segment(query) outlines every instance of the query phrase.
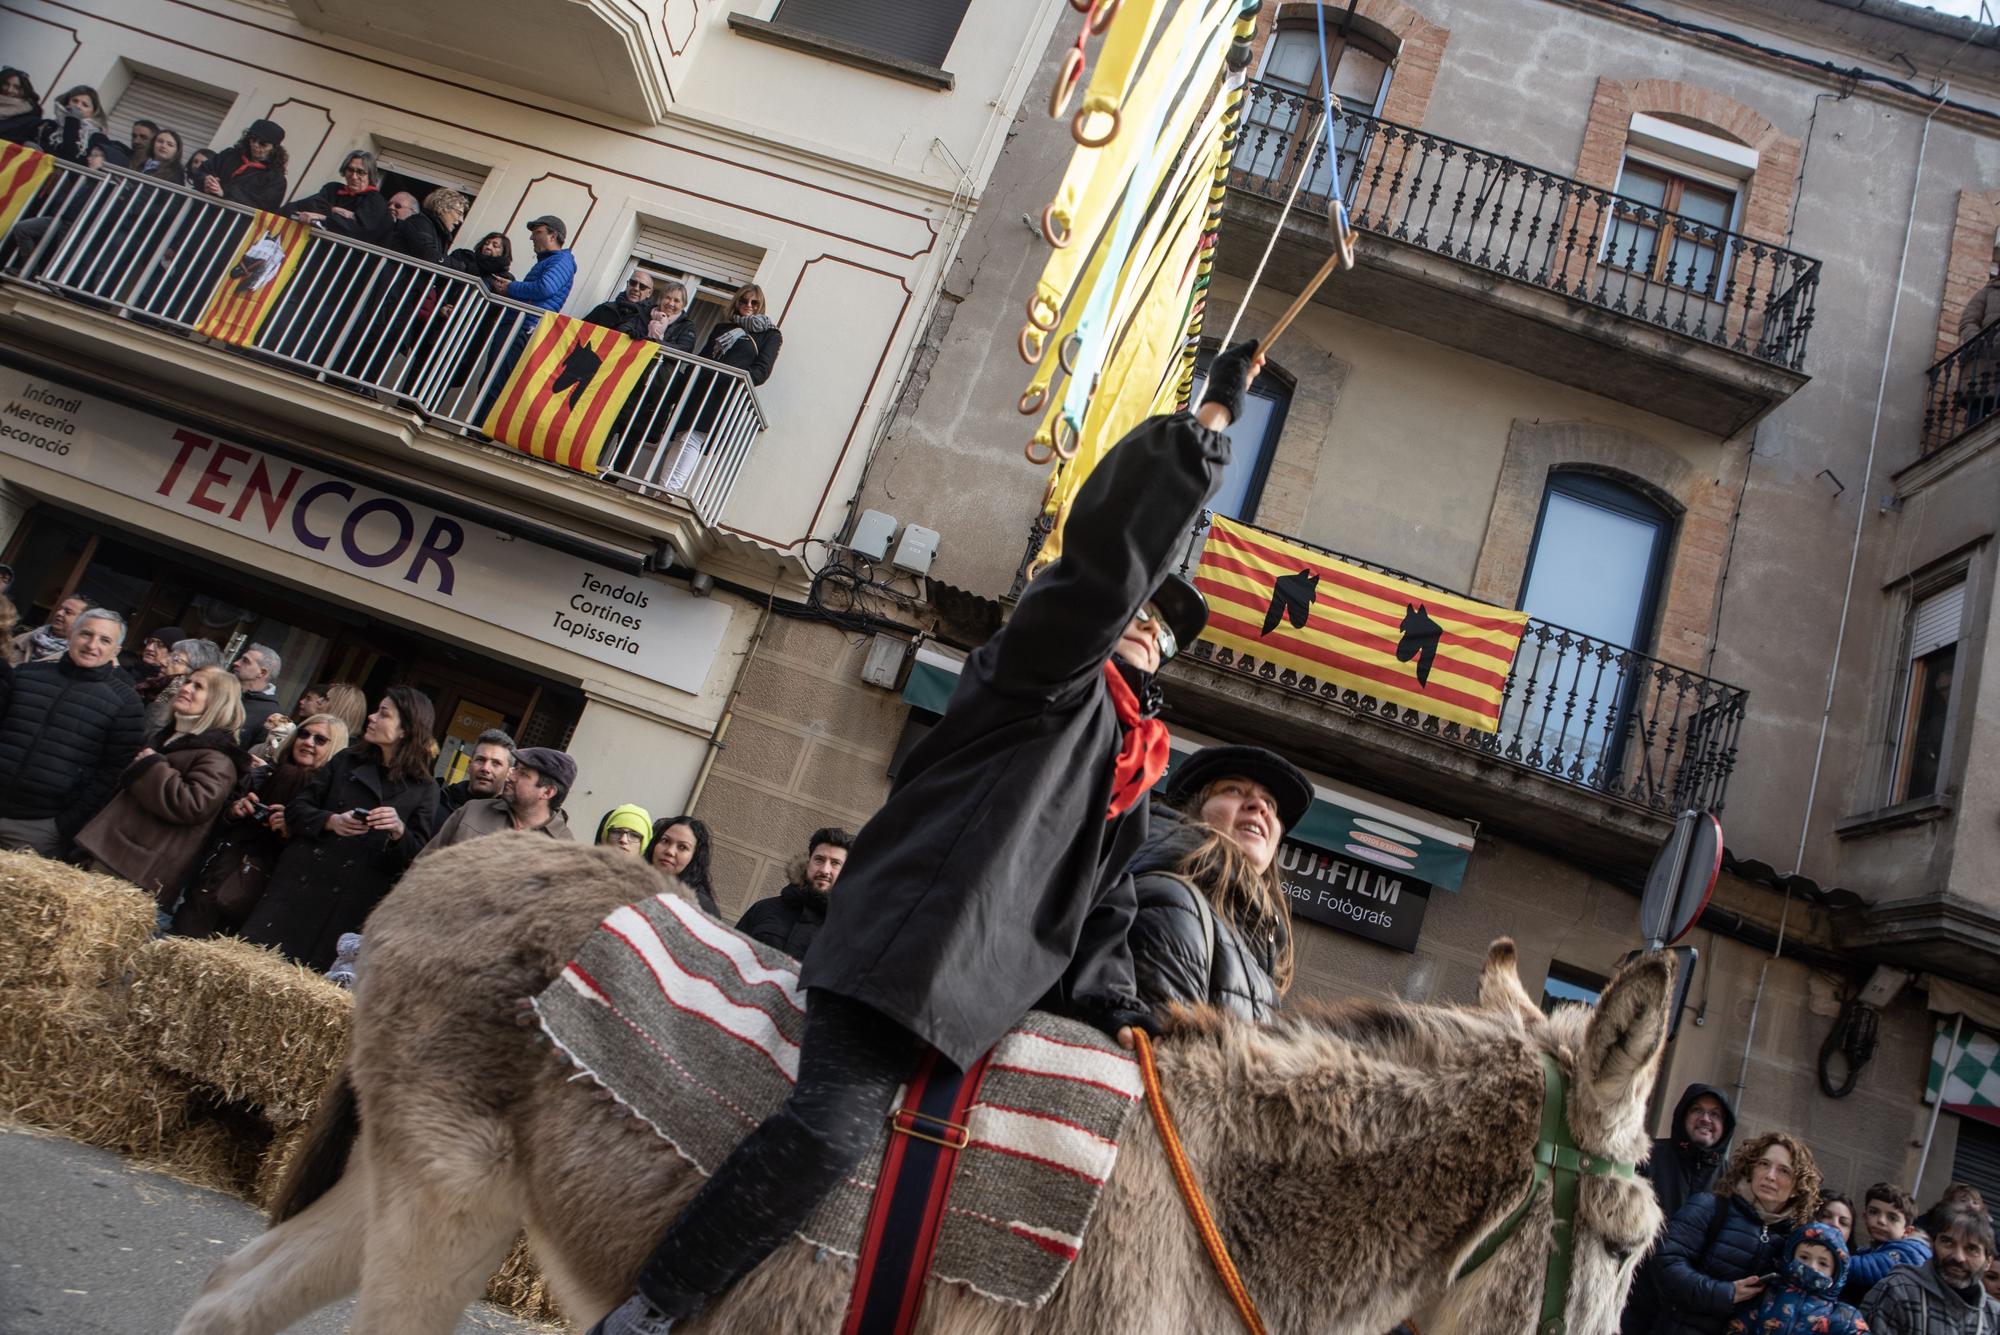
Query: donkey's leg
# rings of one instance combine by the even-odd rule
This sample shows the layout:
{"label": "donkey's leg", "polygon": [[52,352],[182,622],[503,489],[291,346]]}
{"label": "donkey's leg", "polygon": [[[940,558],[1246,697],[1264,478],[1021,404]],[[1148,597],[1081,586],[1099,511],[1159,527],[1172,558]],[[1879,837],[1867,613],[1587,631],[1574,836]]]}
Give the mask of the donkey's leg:
{"label": "donkey's leg", "polygon": [[269,1230],[219,1265],[210,1275],[196,1303],[176,1328],[176,1335],[273,1335],[311,1312],[352,1292],[360,1278],[363,1240],[369,1230],[369,1189],[359,1155],[339,1182],[303,1213]]}
{"label": "donkey's leg", "polygon": [[417,1160],[407,1155],[379,1164],[373,1179],[372,1211],[362,1264],[360,1300],[350,1335],[450,1335],[464,1309],[482,1294],[486,1281],[502,1263],[521,1225],[519,1189],[511,1168],[493,1148],[505,1135],[489,1128],[467,1131],[463,1143]]}

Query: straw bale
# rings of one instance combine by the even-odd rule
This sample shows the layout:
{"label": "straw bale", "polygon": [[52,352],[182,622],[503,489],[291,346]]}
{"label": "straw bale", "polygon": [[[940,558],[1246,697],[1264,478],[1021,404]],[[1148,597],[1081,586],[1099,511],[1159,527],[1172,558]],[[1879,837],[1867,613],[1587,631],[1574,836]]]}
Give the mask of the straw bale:
{"label": "straw bale", "polygon": [[258,1107],[273,1127],[283,1128],[304,1120],[344,1058],[352,1007],[350,993],[272,951],[232,938],[197,940],[169,937],[151,944],[133,959],[131,984],[133,1025],[151,1061],[217,1090],[229,1100]]}
{"label": "straw bale", "polygon": [[0,922],[7,924],[0,936],[0,993],[18,988],[55,988],[96,985],[113,976],[152,936],[156,922],[153,898],[121,878],[90,873],[28,853],[0,853]]}
{"label": "straw bale", "polygon": [[80,1001],[71,994],[43,990],[10,994],[0,1006],[0,1115],[90,1144],[138,1155],[156,1154],[187,1122],[191,1080],[155,1068],[134,1048],[116,1003]]}
{"label": "straw bale", "polygon": [[140,1164],[201,1187],[219,1190],[248,1200],[257,1179],[261,1157],[270,1140],[269,1130],[246,1124],[242,1117],[229,1115],[229,1110],[215,1108],[210,1097],[198,1089],[192,1099],[188,1123],[169,1132],[155,1149],[136,1156]]}
{"label": "straw bale", "polygon": [[249,1198],[252,1203],[268,1213],[278,1193],[291,1162],[303,1144],[310,1128],[310,1122],[301,1122],[275,1131],[258,1165]]}
{"label": "straw bale", "polygon": [[486,1295],[488,1300],[532,1320],[558,1323],[562,1318],[530,1253],[525,1236],[518,1237],[508,1258],[489,1282]]}

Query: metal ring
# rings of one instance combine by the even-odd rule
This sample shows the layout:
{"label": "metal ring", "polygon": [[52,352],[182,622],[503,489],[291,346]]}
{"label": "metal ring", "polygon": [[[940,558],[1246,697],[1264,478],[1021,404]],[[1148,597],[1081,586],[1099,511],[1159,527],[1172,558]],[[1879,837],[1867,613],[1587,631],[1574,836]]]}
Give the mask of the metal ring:
{"label": "metal ring", "polygon": [[1024,325],[1017,342],[1017,348],[1023,360],[1030,365],[1036,365],[1041,359],[1045,346],[1046,331],[1040,329],[1033,325]]}
{"label": "metal ring", "polygon": [[[1093,111],[1087,104],[1072,117],[1072,134],[1075,141],[1083,147],[1092,148],[1101,147],[1111,142],[1117,135],[1122,119],[1118,108],[1112,108],[1106,111]],[[1084,131],[1086,117],[1094,116],[1108,116],[1111,128],[1100,138],[1089,138]]]}
{"label": "metal ring", "polygon": [[1019,411],[1024,415],[1032,415],[1040,410],[1046,403],[1048,394],[1048,386],[1038,385],[1032,387],[1021,395],[1018,404]]}
{"label": "metal ring", "polygon": [[[1055,423],[1052,446],[1057,456],[1066,461],[1074,459],[1080,446],[1080,433],[1063,418],[1059,417]],[[1069,444],[1067,450],[1064,446],[1062,436],[1065,430],[1069,435]]]}
{"label": "metal ring", "polygon": [[[1035,327],[1046,332],[1053,331],[1060,318],[1060,307],[1038,291],[1030,296],[1027,305],[1028,322]],[[1047,318],[1043,318],[1044,307],[1047,312]]]}
{"label": "metal ring", "polygon": [[1072,8],[1078,12],[1087,14],[1091,9],[1093,5],[1093,0],[1069,0]]}
{"label": "metal ring", "polygon": [[1336,219],[1336,242],[1341,258],[1343,268],[1353,270],[1355,263],[1355,233],[1352,227],[1346,223],[1344,208]]}
{"label": "metal ring", "polygon": [[1081,348],[1081,333],[1073,332],[1058,344],[1057,350],[1059,362],[1064,372],[1071,375],[1075,375],[1075,359]]}
{"label": "metal ring", "polygon": [[1053,462],[1057,456],[1053,444],[1038,436],[1030,440],[1024,448],[1024,456],[1030,464],[1039,467]]}
{"label": "metal ring", "polygon": [[1070,101],[1081,81],[1085,66],[1085,56],[1080,46],[1071,48],[1066,54],[1063,66],[1051,91],[1049,105],[1050,118],[1060,119],[1065,115]]}
{"label": "metal ring", "polygon": [[1087,31],[1093,35],[1102,35],[1114,20],[1122,0],[1096,0],[1090,7],[1087,23]]}
{"label": "metal ring", "polygon": [[[1042,218],[1042,233],[1046,242],[1056,249],[1068,248],[1074,238],[1073,229],[1069,226],[1067,214],[1057,214],[1057,202],[1053,201],[1045,208]],[[1059,228],[1056,221],[1059,216],[1065,220]]]}

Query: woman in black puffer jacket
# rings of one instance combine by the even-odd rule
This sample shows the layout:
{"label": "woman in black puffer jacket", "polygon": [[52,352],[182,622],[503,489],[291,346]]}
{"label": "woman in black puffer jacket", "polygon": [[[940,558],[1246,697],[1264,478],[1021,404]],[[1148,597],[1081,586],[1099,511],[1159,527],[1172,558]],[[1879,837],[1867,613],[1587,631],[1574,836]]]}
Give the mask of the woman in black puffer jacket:
{"label": "woman in black puffer jacket", "polygon": [[1821,1179],[1807,1146],[1788,1133],[1771,1131],[1738,1147],[1713,1192],[1694,1196],[1672,1217],[1658,1246],[1656,1274],[1661,1310],[1648,1335],[1721,1335],[1737,1305],[1755,1299],[1763,1290],[1756,1277],[1780,1269],[1782,1244],[1793,1230],[1813,1220]]}
{"label": "woman in black puffer jacket", "polygon": [[1253,746],[1222,746],[1200,751],[1176,767],[1166,805],[1155,806],[1148,840],[1132,864],[1138,907],[1130,938],[1140,996],[1155,1006],[1171,1001],[1212,1004],[1240,1018],[1268,1022],[1291,981],[1293,952],[1288,907],[1275,863],[1280,839],[1311,808],[1312,786],[1296,768],[1273,752]]}

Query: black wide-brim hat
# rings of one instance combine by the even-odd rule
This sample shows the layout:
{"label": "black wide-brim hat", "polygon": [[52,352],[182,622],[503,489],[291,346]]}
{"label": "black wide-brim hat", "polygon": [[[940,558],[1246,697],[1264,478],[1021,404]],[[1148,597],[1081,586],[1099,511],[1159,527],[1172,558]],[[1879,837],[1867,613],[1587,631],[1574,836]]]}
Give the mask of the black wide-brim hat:
{"label": "black wide-brim hat", "polygon": [[1169,574],[1155,590],[1149,600],[1163,617],[1175,638],[1179,651],[1185,652],[1199,637],[1205,628],[1209,613],[1206,601],[1191,581],[1178,574]]}
{"label": "black wide-brim hat", "polygon": [[1167,796],[1170,803],[1183,809],[1209,782],[1230,777],[1249,779],[1270,790],[1276,802],[1278,818],[1286,832],[1296,827],[1310,809],[1315,795],[1311,783],[1298,768],[1273,751],[1252,745],[1225,745],[1202,749],[1175,766]]}

